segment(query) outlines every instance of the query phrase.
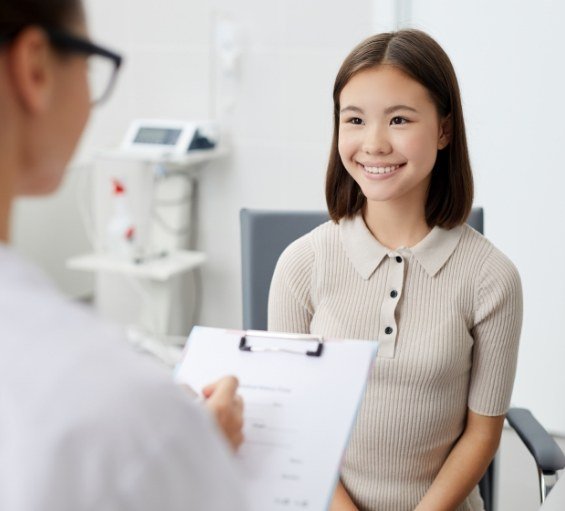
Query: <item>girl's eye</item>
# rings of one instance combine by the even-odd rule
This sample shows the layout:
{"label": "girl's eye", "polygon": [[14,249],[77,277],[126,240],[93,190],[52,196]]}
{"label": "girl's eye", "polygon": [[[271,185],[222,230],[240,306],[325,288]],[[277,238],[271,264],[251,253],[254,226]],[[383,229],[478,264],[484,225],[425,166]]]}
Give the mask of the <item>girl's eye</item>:
{"label": "girl's eye", "polygon": [[401,125],[405,124],[409,122],[406,118],[399,116],[395,116],[397,117],[393,117],[390,122],[391,125]]}
{"label": "girl's eye", "polygon": [[354,125],[360,125],[363,123],[362,119],[355,117],[351,118],[347,121],[347,122]]}

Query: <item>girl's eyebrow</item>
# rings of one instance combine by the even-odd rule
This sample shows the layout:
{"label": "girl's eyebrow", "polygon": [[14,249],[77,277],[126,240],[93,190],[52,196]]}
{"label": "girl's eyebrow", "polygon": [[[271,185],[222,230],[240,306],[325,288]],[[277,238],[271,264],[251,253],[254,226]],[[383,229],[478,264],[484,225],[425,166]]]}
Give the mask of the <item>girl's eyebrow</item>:
{"label": "girl's eyebrow", "polygon": [[[415,113],[419,112],[415,108],[405,105],[400,104],[398,105],[394,105],[389,107],[384,110],[384,113],[388,115],[399,110],[407,110]],[[357,113],[364,114],[364,112],[361,108],[351,105],[347,106],[340,110],[340,115],[348,111]]]}
{"label": "girl's eyebrow", "polygon": [[348,111],[354,112],[362,114],[364,113],[362,109],[358,107],[354,106],[347,106],[340,110],[340,114],[342,114]]}
{"label": "girl's eyebrow", "polygon": [[414,108],[406,105],[398,104],[400,105],[394,105],[389,107],[384,110],[385,114],[390,114],[399,110],[407,110],[415,113],[419,112]]}

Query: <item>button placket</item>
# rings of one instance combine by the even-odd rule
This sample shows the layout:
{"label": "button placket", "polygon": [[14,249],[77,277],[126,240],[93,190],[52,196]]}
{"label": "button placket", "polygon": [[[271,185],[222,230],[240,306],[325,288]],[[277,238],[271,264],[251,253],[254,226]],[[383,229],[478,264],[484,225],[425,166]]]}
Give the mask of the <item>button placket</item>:
{"label": "button placket", "polygon": [[379,356],[387,358],[394,357],[397,335],[397,327],[395,315],[396,308],[399,302],[404,281],[405,258],[396,252],[388,253],[388,264],[386,282],[386,294],[384,298],[380,313]]}

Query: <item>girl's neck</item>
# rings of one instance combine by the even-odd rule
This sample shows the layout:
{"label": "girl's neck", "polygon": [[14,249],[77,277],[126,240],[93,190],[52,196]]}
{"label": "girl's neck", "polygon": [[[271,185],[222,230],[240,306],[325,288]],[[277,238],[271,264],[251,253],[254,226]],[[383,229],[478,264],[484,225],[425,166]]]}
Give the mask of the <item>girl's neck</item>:
{"label": "girl's neck", "polygon": [[373,235],[382,245],[393,250],[403,247],[412,247],[422,240],[431,230],[425,219],[425,209],[423,204],[411,201],[388,201],[384,202],[368,201],[363,216],[368,228]]}

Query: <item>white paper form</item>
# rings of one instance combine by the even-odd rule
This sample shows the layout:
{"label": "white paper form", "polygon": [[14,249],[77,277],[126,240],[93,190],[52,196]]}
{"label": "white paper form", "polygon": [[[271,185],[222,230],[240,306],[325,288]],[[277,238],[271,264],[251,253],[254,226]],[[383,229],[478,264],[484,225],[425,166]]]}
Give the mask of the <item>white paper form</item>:
{"label": "white paper form", "polygon": [[337,480],[340,461],[352,428],[363,393],[368,375],[376,355],[377,343],[372,341],[324,341],[321,357],[305,356],[305,350],[316,350],[319,342],[312,340],[302,341],[256,336],[246,338],[247,344],[255,348],[277,348],[297,350],[300,354],[281,352],[248,352],[240,350],[239,345],[244,332],[200,327],[195,327],[188,340],[184,358],[177,370],[176,377],[178,381],[187,383],[198,392],[206,385],[221,377],[229,374],[237,376],[240,382],[240,393],[245,401],[244,428],[245,440],[237,456],[245,484],[251,511],[322,511],[328,508]]}

